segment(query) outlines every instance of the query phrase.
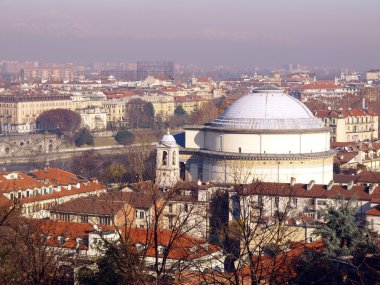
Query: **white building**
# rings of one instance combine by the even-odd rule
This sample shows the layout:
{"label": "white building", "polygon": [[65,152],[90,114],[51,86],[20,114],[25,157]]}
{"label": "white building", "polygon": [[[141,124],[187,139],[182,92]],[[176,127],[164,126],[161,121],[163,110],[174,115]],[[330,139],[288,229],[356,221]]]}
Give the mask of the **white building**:
{"label": "white building", "polygon": [[80,114],[82,122],[82,127],[86,127],[90,130],[101,130],[106,128],[107,124],[107,112],[102,108],[95,106],[91,106],[86,108],[75,110]]}
{"label": "white building", "polygon": [[234,102],[221,116],[208,124],[185,127],[185,139],[184,148],[180,148],[181,178],[184,180],[208,182],[234,183],[245,184],[257,180],[272,182],[289,182],[292,176],[302,183],[309,183],[312,179],[317,183],[326,184],[333,179],[333,161],[334,151],[330,151],[330,130],[324,126],[322,121],[315,117],[306,106],[299,101],[273,86],[268,86],[243,97]]}

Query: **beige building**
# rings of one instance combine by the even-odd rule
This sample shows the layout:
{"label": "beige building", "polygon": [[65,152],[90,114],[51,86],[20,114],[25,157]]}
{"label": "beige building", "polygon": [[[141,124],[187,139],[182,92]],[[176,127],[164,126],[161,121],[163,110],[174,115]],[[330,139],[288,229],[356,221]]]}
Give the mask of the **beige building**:
{"label": "beige building", "polygon": [[20,133],[32,131],[36,129],[35,123],[38,116],[43,112],[48,110],[61,108],[62,109],[68,109],[72,110],[72,99],[68,96],[24,96],[0,96],[0,118],[1,130],[4,132],[11,132]]}
{"label": "beige building", "polygon": [[116,99],[111,99],[113,100],[109,100],[103,101],[103,107],[106,111],[107,115],[107,121],[108,125],[117,127],[126,126],[127,122],[126,117],[126,105],[125,101]]}
{"label": "beige building", "polygon": [[314,113],[318,118],[322,119],[326,127],[331,127],[331,141],[335,142],[354,142],[366,140],[374,140],[378,139],[378,115],[373,109],[367,109],[347,108],[349,109],[329,110],[318,110]]}
{"label": "beige building", "polygon": [[0,96],[0,119],[1,131],[13,133],[26,133],[34,131],[39,126],[36,126],[36,120],[40,114],[46,111],[54,109],[68,109],[74,111],[78,109],[83,109],[92,106],[96,106],[101,107],[103,103],[103,98],[94,97],[66,96],[59,95],[49,96],[32,96],[20,95],[22,96],[13,95],[11,96]]}
{"label": "beige building", "polygon": [[373,80],[380,80],[380,69],[372,69],[374,70],[370,70],[366,72],[366,79],[370,81]]}

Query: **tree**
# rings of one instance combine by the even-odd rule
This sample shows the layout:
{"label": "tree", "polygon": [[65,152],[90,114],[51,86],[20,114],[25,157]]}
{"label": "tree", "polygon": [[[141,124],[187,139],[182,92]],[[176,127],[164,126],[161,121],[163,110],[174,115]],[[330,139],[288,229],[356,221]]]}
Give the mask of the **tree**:
{"label": "tree", "polygon": [[174,111],[174,115],[177,116],[182,116],[186,114],[186,111],[183,109],[182,105],[178,105],[175,109]]}
{"label": "tree", "polygon": [[144,128],[151,128],[153,124],[154,120],[154,114],[155,116],[154,108],[152,103],[148,103],[140,99],[133,99],[128,102],[127,107],[127,112],[129,123],[131,128],[135,129]]}
{"label": "tree", "polygon": [[28,284],[32,285],[45,284],[71,284],[73,281],[73,265],[70,260],[65,260],[65,255],[60,247],[53,247],[49,246],[56,241],[50,237],[54,236],[55,229],[48,226],[44,220],[30,220],[18,217],[7,224],[7,236],[1,240],[2,248],[7,250],[7,254],[5,259],[1,259],[0,284]]}
{"label": "tree", "polygon": [[105,165],[103,156],[93,150],[89,150],[84,152],[80,155],[73,158],[70,165],[70,168],[73,173],[89,178],[96,177],[100,177],[103,172]]}
{"label": "tree", "polygon": [[131,132],[127,130],[121,130],[120,132],[119,130],[115,136],[115,139],[119,144],[128,145],[133,143],[134,139],[134,134]]}
{"label": "tree", "polygon": [[93,285],[98,284],[105,285],[109,284],[110,285],[116,284],[120,285],[139,284],[145,284],[145,282],[148,278],[140,269],[143,265],[141,260],[135,249],[130,245],[124,242],[118,243],[106,243],[107,248],[105,254],[96,261],[98,271],[94,272],[86,267],[79,271],[79,284],[84,285]]}
{"label": "tree", "polygon": [[355,201],[349,200],[338,200],[337,205],[328,207],[323,215],[325,221],[320,227],[315,230],[315,234],[321,237],[324,245],[323,250],[310,250],[305,252],[296,259],[294,263],[297,274],[296,280],[297,284],[377,284],[380,280],[380,262],[379,249],[376,243],[377,239],[374,233],[369,230],[366,223],[356,218],[355,211]]}
{"label": "tree", "polygon": [[41,130],[54,132],[73,133],[77,131],[80,127],[81,121],[81,116],[77,113],[73,111],[66,109],[55,109],[49,110],[44,112],[39,115],[36,121],[37,127]]}
{"label": "tree", "polygon": [[129,172],[131,180],[134,181],[153,180],[155,176],[155,166],[156,158],[154,150],[153,144],[156,140],[155,136],[151,136],[143,133],[137,133],[135,136],[134,146],[125,146],[127,166],[127,171]]}
{"label": "tree", "polygon": [[121,164],[116,163],[112,162],[111,164],[107,166],[101,176],[102,181],[106,182],[107,184],[110,183],[116,183],[123,184],[124,179],[123,179],[126,173],[126,168]]}
{"label": "tree", "polygon": [[371,252],[376,249],[376,240],[373,234],[364,222],[356,218],[356,208],[354,205],[354,201],[350,200],[338,200],[337,208],[332,206],[327,208],[323,215],[325,222],[315,231],[315,235],[321,236],[325,246],[325,252],[328,257],[337,257],[351,255],[355,254],[357,250],[364,250],[367,252]]}
{"label": "tree", "polygon": [[93,136],[90,131],[86,128],[82,128],[77,134],[76,132],[74,139],[75,145],[79,147],[83,145],[94,145],[94,141]]}

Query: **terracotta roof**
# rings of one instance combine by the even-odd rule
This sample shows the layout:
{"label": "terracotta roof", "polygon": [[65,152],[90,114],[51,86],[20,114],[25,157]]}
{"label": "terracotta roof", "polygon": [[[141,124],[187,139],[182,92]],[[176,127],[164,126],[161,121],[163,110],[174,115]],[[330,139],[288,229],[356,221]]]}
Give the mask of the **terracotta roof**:
{"label": "terracotta roof", "polygon": [[80,198],[73,200],[67,202],[56,206],[51,212],[64,213],[68,213],[85,214],[97,216],[113,216],[117,214],[117,212],[123,209],[124,205],[128,204],[137,209],[150,209],[154,202],[152,197],[146,194],[133,192],[117,192],[115,193],[105,193],[99,196],[92,196]]}
{"label": "terracotta roof", "polygon": [[371,116],[378,116],[378,115],[374,110],[370,109],[347,108],[346,108],[345,109],[333,110],[319,110],[315,111],[315,115],[320,118],[330,117],[331,118],[340,118],[338,117],[345,118],[350,117]]}
{"label": "terracotta roof", "polygon": [[333,185],[329,191],[326,185],[314,184],[309,191],[306,184],[296,184],[292,186],[288,183],[257,182],[246,186],[241,186],[237,192],[243,196],[254,195],[279,196],[285,197],[294,196],[292,197],[315,198],[335,198],[339,197],[348,198],[355,198],[359,200],[370,201],[373,199],[380,199],[380,187],[375,188],[372,194],[369,194],[368,187],[355,185],[349,191],[347,188],[340,185]]}
{"label": "terracotta roof", "polygon": [[72,185],[82,181],[84,181],[84,179],[79,177],[73,173],[61,169],[50,167],[46,167],[44,168],[39,170],[31,171],[30,174],[33,178],[38,179],[36,180],[47,182],[52,185]]}
{"label": "terracotta roof", "polygon": [[337,152],[337,153],[334,157],[334,163],[343,164],[347,163],[354,159],[358,154],[358,152]]}
{"label": "terracotta roof", "polygon": [[[182,234],[178,235],[174,238],[175,233],[168,230],[158,230],[158,245],[166,247],[172,242],[172,245],[168,254],[168,259],[194,259],[202,257],[221,250],[220,248],[214,245],[209,245],[206,241]],[[76,238],[87,238],[90,232],[95,232],[93,225],[83,223],[79,223],[45,220],[31,220],[34,222],[41,228],[41,231],[54,237],[50,239],[53,246],[60,246],[70,248],[76,248]],[[155,249],[153,246],[153,231],[149,229],[131,228],[124,228],[119,229],[113,226],[102,226],[102,230],[112,231],[113,230],[119,230],[123,232],[123,236],[132,244],[138,244],[147,245],[146,256],[155,256]],[[57,240],[58,236],[63,236],[68,239],[65,243],[59,244]]]}
{"label": "terracotta roof", "polygon": [[60,191],[58,191],[54,190],[52,193],[34,196],[30,196],[29,198],[24,197],[18,201],[20,204],[39,201],[54,199],[57,199],[63,197],[75,195],[83,193],[89,193],[101,190],[105,190],[106,188],[105,186],[99,183],[95,183],[89,182],[85,184],[81,183],[79,188],[73,187],[69,190],[63,187],[62,186]]}
{"label": "terracotta roof", "polygon": [[[303,254],[303,252],[310,250],[319,251],[323,249],[323,241],[317,241],[312,243],[291,243],[292,248],[288,251],[283,252],[272,257],[264,256],[254,256],[253,258],[255,261],[255,268],[254,268],[256,276],[260,276],[262,280],[273,278],[272,274],[274,274],[274,278],[276,279],[276,284],[287,284],[288,282],[296,277],[296,272],[295,267],[297,258]],[[240,275],[250,277],[250,268],[246,267],[241,270]]]}
{"label": "terracotta roof", "polygon": [[370,171],[361,171],[361,172],[357,174],[356,182],[369,183],[380,183],[380,172]]}
{"label": "terracotta roof", "polygon": [[[0,193],[7,193],[26,190],[29,189],[40,188],[47,185],[21,172],[0,172]],[[15,178],[10,178],[13,177]]]}
{"label": "terracotta roof", "polygon": [[338,174],[334,174],[333,177],[334,182],[342,184],[348,184],[352,182],[355,182],[357,177],[356,175]]}
{"label": "terracotta roof", "polygon": [[367,211],[366,214],[366,215],[375,216],[380,216],[380,211],[379,207],[374,207],[376,208],[373,208]]}
{"label": "terracotta roof", "polygon": [[325,83],[319,82],[318,83],[306,84],[299,87],[298,89],[304,90],[311,89],[335,89],[340,88],[339,86],[334,83],[328,82]]}

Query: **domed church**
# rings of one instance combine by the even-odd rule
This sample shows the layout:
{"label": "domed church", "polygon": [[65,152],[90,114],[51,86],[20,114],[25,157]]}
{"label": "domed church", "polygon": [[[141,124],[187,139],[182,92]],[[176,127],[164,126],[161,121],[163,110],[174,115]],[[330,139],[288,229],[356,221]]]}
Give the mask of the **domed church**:
{"label": "domed church", "polygon": [[[222,115],[210,123],[185,127],[185,138],[184,145],[179,148],[179,167],[176,171],[182,180],[223,183],[234,183],[245,184],[257,180],[268,182],[290,182],[291,178],[295,178],[298,183],[308,183],[312,180],[321,184],[328,184],[333,178],[333,161],[334,151],[330,150],[330,129],[325,127],[322,121],[315,117],[305,105],[298,100],[286,94],[281,90],[271,85],[263,88],[255,90],[250,94],[242,97],[229,106]],[[175,145],[172,141],[167,153],[173,153]],[[162,163],[162,157],[157,158],[158,168]],[[164,144],[160,144],[158,149],[162,149]]]}

